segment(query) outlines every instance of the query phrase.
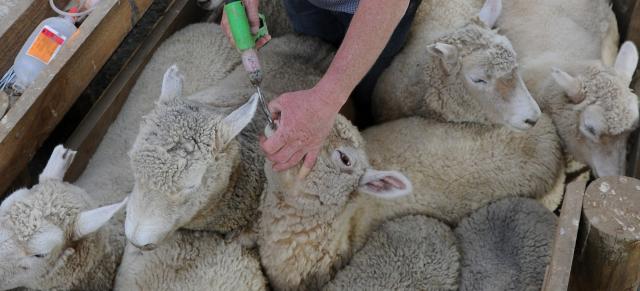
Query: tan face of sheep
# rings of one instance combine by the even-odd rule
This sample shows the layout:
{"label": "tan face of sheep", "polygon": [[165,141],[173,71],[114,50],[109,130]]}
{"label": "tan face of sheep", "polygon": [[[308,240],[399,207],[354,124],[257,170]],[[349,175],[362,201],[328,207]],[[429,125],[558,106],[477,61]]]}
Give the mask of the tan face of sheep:
{"label": "tan face of sheep", "polygon": [[54,151],[45,169],[40,177],[40,183],[30,189],[21,189],[11,194],[0,206],[0,291],[21,287],[40,289],[39,282],[44,281],[56,281],[56,278],[48,278],[56,275],[56,271],[65,265],[66,255],[73,252],[73,246],[78,240],[83,239],[107,223],[112,216],[123,207],[127,201],[91,210],[83,210],[89,207],[87,194],[81,189],[62,181],[65,172],[73,159],[75,152],[66,150],[61,146],[57,146]]}
{"label": "tan face of sheep", "polygon": [[638,96],[633,93],[629,86],[638,61],[638,53],[636,47],[630,42],[626,42],[621,48],[613,68],[607,68],[601,65],[592,66],[576,77],[555,68],[551,75],[564,90],[567,97],[571,102],[565,105],[556,114],[561,118],[556,118],[558,130],[568,150],[576,159],[589,165],[597,176],[624,175],[626,154],[626,146],[629,135],[638,125]]}
{"label": "tan face of sheep", "polygon": [[298,180],[297,176],[300,166],[281,173],[277,173],[271,170],[271,163],[267,161],[265,167],[269,187],[280,189],[289,189],[286,194],[276,191],[272,192],[285,196],[279,198],[286,201],[289,205],[296,205],[300,209],[320,213],[339,213],[356,192],[389,199],[407,195],[412,192],[412,185],[409,179],[401,173],[394,171],[379,171],[371,168],[364,150],[364,142],[358,130],[348,120],[338,115],[332,132],[328,137],[313,169],[303,180]]}
{"label": "tan face of sheep", "polygon": [[128,203],[125,224],[125,233],[128,240],[135,246],[143,250],[151,250],[176,230],[190,222],[198,212],[215,201],[227,188],[232,172],[240,157],[240,144],[234,139],[253,118],[258,102],[257,96],[253,96],[249,102],[228,115],[209,107],[181,100],[182,76],[174,65],[165,72],[162,90],[158,107],[148,115],[141,126],[139,135],[130,154],[136,182]]}
{"label": "tan face of sheep", "polygon": [[535,125],[541,114],[540,108],[530,94],[520,75],[518,68],[516,54],[509,40],[491,29],[500,14],[502,6],[500,0],[487,0],[480,12],[477,19],[473,19],[467,26],[436,43],[427,47],[428,52],[440,59],[443,68],[447,74],[462,83],[467,92],[477,101],[489,122],[504,125],[515,131],[523,131],[529,129]]}

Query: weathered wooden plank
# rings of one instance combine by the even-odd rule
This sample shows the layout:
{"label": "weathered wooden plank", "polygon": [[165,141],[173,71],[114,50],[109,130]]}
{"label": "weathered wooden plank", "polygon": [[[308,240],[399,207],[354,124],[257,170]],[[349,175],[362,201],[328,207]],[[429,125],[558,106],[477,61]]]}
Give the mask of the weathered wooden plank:
{"label": "weathered wooden plank", "polygon": [[128,63],[108,87],[66,143],[69,148],[76,149],[78,152],[71,167],[67,172],[66,181],[73,181],[78,178],[85,168],[109,127],[120,111],[138,77],[153,54],[162,41],[176,31],[190,23],[196,21],[204,16],[205,11],[195,5],[195,1],[185,0],[176,0],[170,7],[163,19],[159,21],[148,37],[132,56]]}
{"label": "weathered wooden plank", "polygon": [[[631,150],[628,159],[627,175],[637,178],[640,178],[640,130],[636,130],[631,136]],[[626,39],[634,42],[636,46],[640,46],[640,1],[633,0],[635,4],[630,14],[630,21],[629,21],[626,35]],[[640,91],[640,70],[640,66],[636,70],[636,72],[632,82],[632,87],[637,95]]]}
{"label": "weathered wooden plank", "polygon": [[[103,0],[81,26],[78,32],[70,38],[65,47],[34,83],[23,94],[12,109],[0,121],[0,181],[0,193],[5,191],[16,176],[25,166],[42,143],[113,52],[133,26],[136,14],[142,14],[151,4],[152,0],[135,0],[129,1]],[[132,7],[132,2],[137,7]]]}
{"label": "weathered wooden plank", "polygon": [[640,180],[628,177],[605,177],[592,182],[586,190],[583,203],[583,213],[579,238],[582,243],[574,261],[575,269],[572,273],[571,284],[572,290],[636,290],[640,284]]}
{"label": "weathered wooden plank", "polygon": [[569,184],[565,194],[560,217],[558,221],[553,247],[551,261],[548,267],[542,290],[546,291],[567,290],[569,282],[577,237],[579,223],[582,210],[583,199],[586,186],[586,181],[582,180],[578,180]]}

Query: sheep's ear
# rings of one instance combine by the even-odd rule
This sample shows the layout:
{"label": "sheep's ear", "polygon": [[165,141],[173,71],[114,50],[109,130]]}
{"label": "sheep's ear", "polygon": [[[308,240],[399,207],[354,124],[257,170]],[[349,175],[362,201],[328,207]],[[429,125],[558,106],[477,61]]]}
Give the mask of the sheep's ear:
{"label": "sheep's ear", "polygon": [[369,169],[367,170],[361,179],[358,188],[360,193],[364,193],[378,197],[388,199],[404,196],[410,194],[412,191],[412,185],[409,179],[401,173],[396,171],[380,171]]}
{"label": "sheep's ear", "polygon": [[4,199],[0,205],[0,212],[3,212],[8,211],[11,205],[18,201],[25,199],[31,192],[29,189],[24,188],[16,191],[11,194]]}
{"label": "sheep's ear", "polygon": [[77,218],[75,225],[74,236],[74,240],[80,239],[96,231],[103,226],[121,209],[126,205],[128,198],[126,198],[121,202],[86,211],[80,213]]}
{"label": "sheep's ear", "polygon": [[630,84],[638,63],[638,52],[636,46],[630,41],[626,41],[621,47],[617,56],[614,67],[617,72],[622,75],[627,79]]}
{"label": "sheep's ear", "polygon": [[67,149],[61,145],[57,145],[54,149],[43,171],[39,177],[39,182],[43,182],[46,180],[55,180],[62,181],[66,172],[70,166],[77,152],[72,150]]}
{"label": "sheep's ear", "polygon": [[451,74],[457,66],[458,60],[458,50],[455,46],[443,43],[437,42],[437,43],[427,46],[427,51],[431,54],[441,59],[443,65],[446,71]]}
{"label": "sheep's ear", "polygon": [[64,234],[62,230],[58,227],[50,223],[46,223],[38,230],[31,239],[28,244],[29,250],[35,254],[40,255],[45,255],[49,253],[57,247],[62,245],[64,242]]}
{"label": "sheep's ear", "polygon": [[223,119],[220,125],[219,130],[220,130],[219,141],[222,145],[226,145],[238,135],[251,121],[255,115],[259,100],[258,94],[256,93],[251,97],[249,101]]}
{"label": "sheep's ear", "polygon": [[607,124],[604,115],[604,109],[598,105],[588,105],[582,113],[579,128],[582,134],[588,138],[592,141],[598,143],[602,134],[606,132],[607,128]]}
{"label": "sheep's ear", "polygon": [[178,69],[177,65],[173,64],[165,73],[163,79],[162,87],[160,97],[160,101],[169,101],[179,97],[181,97],[182,93],[184,77],[182,73]]}
{"label": "sheep's ear", "polygon": [[493,28],[502,11],[502,0],[486,0],[478,15],[481,21],[485,23],[489,28]]}
{"label": "sheep's ear", "polygon": [[585,95],[581,91],[581,84],[578,79],[559,69],[553,67],[552,72],[552,76],[558,85],[563,89],[565,93],[571,101],[576,104],[580,103],[585,100]]}

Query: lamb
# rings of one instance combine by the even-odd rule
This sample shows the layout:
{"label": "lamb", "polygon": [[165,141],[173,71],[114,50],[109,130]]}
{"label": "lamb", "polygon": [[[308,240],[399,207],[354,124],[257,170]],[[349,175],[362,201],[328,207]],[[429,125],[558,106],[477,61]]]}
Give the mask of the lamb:
{"label": "lamb", "polygon": [[[242,144],[242,159],[236,153],[222,158],[229,166],[242,164],[242,168],[234,169],[230,189],[237,184],[238,195],[229,190],[222,197],[231,197],[236,201],[231,214],[216,204],[221,197],[213,194],[223,189],[208,188],[211,192],[205,195],[204,187],[194,190],[211,200],[194,204],[196,198],[178,209],[169,204],[174,191],[186,190],[185,185],[178,185],[173,189],[164,189],[157,191],[156,187],[165,187],[176,181],[169,180],[153,185],[142,185],[140,176],[135,178],[137,182],[127,208],[128,214],[125,229],[128,238],[133,244],[146,249],[154,247],[175,230],[181,227],[196,230],[210,230],[232,235],[254,221],[257,198],[262,191],[262,174],[260,169],[263,157],[257,141],[260,122],[265,123],[264,117],[248,127],[239,138]],[[184,173],[184,176],[202,177],[206,180],[213,179],[213,174],[224,177],[223,173],[204,172],[207,166],[221,161],[207,161],[213,154],[203,149],[211,147],[203,144],[192,156],[193,147],[203,142],[207,144],[212,137],[203,135],[191,125],[174,123],[172,118],[185,118],[165,116],[165,109],[159,108],[147,124],[142,126],[137,140],[131,151],[132,165],[136,174],[142,174],[147,170],[135,168],[139,166],[145,167],[147,156],[155,156],[159,153],[172,160],[163,161],[164,165],[175,165],[177,170],[184,167],[175,163],[185,160],[189,169],[196,160],[204,169],[193,168],[194,173]],[[290,90],[304,89],[313,84],[321,77],[320,70],[327,67],[333,53],[328,45],[322,45],[317,39],[294,36],[288,36],[272,40],[261,52],[264,74],[263,89],[269,98]],[[184,100],[180,99],[165,106],[161,100],[159,107],[185,107],[195,101],[198,108],[209,104],[212,109],[231,108],[243,103],[253,90],[236,50],[227,44],[218,46],[208,49],[208,53],[199,62],[217,64],[213,66],[189,63],[187,72],[202,89],[198,92],[193,92]],[[178,59],[186,58],[193,51],[199,49],[200,42],[170,43]],[[201,33],[205,35],[212,35],[211,24],[197,24],[188,29],[188,34]],[[199,116],[200,127],[211,125],[208,117],[203,117],[204,113],[189,109],[189,116]],[[225,37],[220,28],[216,26],[213,38],[226,43]],[[195,73],[206,70],[215,72],[210,80],[203,79]],[[148,206],[148,199],[154,200],[154,212],[141,209]],[[177,58],[164,54],[153,59],[150,68],[156,68],[155,59],[160,57]],[[181,137],[174,141],[176,134],[166,132],[169,128],[181,133]],[[237,152],[236,146],[232,146],[227,152]],[[177,148],[169,150],[168,143],[173,143]],[[227,172],[223,179],[228,179],[231,172]],[[198,185],[198,181],[192,181],[194,186]],[[139,85],[146,87],[150,83]],[[157,171],[151,167],[148,171]],[[194,137],[189,135],[202,135]]]}
{"label": "lamb", "polygon": [[0,290],[7,290],[20,287],[42,290],[106,290],[111,289],[124,246],[124,240],[119,226],[109,220],[126,204],[126,197],[122,202],[101,207],[82,189],[71,184],[63,182],[63,178],[76,153],[58,145],[54,150],[45,168],[39,178],[39,183],[30,189],[17,190],[5,199],[0,206]]}
{"label": "lamb", "polygon": [[460,270],[460,255],[458,251],[457,242],[452,230],[442,222],[422,215],[410,215],[385,222],[378,230],[371,234],[367,242],[353,257],[347,266],[338,272],[333,280],[322,289],[329,291],[334,290],[457,290]]}
{"label": "lamb", "polygon": [[[485,124],[501,124],[517,131],[524,131],[534,126],[541,114],[540,109],[529,93],[517,70],[516,55],[508,39],[491,29],[500,13],[500,0],[488,0],[477,17],[472,19],[458,29],[439,38],[424,49],[423,43],[413,40],[408,43],[404,51],[395,58],[391,65],[381,77],[372,97],[374,117],[380,121],[389,121],[403,117],[422,116],[449,122],[473,122]],[[427,3],[423,3],[420,10],[424,9]]]}
{"label": "lamb", "polygon": [[[428,215],[454,225],[462,218],[483,205],[494,200],[505,197],[521,196],[545,200],[559,177],[563,177],[562,151],[553,125],[549,117],[544,114],[534,128],[522,133],[515,133],[501,126],[489,126],[477,124],[463,124],[443,123],[419,117],[401,119],[369,128],[362,133],[370,163],[375,166],[384,165],[389,168],[407,173],[414,186],[414,191],[412,195],[388,201],[377,199],[368,199],[368,203],[385,205],[384,211],[398,215],[405,214],[409,211],[414,211]],[[558,206],[552,203],[551,208]]]}
{"label": "lamb", "polygon": [[[607,1],[574,0],[570,1],[539,1],[532,5],[530,1],[513,1],[505,3],[505,10],[498,23],[502,32],[510,38],[519,56],[525,82],[544,111],[550,114],[556,126],[564,147],[576,160],[589,165],[597,176],[624,175],[627,136],[638,126],[638,97],[628,88],[638,61],[638,49],[630,42],[624,43],[612,62],[616,52],[612,45],[618,37],[613,14]],[[528,11],[524,17],[521,11]]]}
{"label": "lamb", "polygon": [[119,268],[114,290],[261,290],[266,290],[266,281],[260,268],[259,259],[256,253],[247,250],[235,241],[227,243],[217,233],[182,230],[169,238],[155,250],[143,252],[131,245],[127,245],[123,259]]}
{"label": "lamb", "polygon": [[537,290],[541,288],[548,262],[549,264],[556,221],[555,215],[534,200],[523,198],[507,198],[488,205],[478,210],[463,220],[455,230],[462,256],[460,286],[460,290]]}
{"label": "lamb", "polygon": [[355,244],[355,237],[362,239],[369,233],[355,232],[365,227],[356,228],[355,224],[368,224],[369,218],[380,210],[372,208],[361,208],[357,202],[357,196],[375,196],[389,199],[406,195],[412,191],[411,182],[399,172],[373,170],[369,165],[365,154],[363,141],[356,128],[343,117],[339,116],[312,171],[302,180],[296,178],[300,165],[284,172],[277,173],[272,170],[270,161],[265,162],[265,171],[267,183],[260,207],[261,215],[258,226],[258,243],[262,265],[272,287],[278,290],[300,290],[319,289],[329,281],[335,272],[348,262],[353,252],[362,246]]}
{"label": "lamb", "polygon": [[130,154],[133,171],[136,180],[127,209],[125,231],[127,238],[134,246],[146,250],[152,249],[178,229],[209,230],[224,234],[250,226],[257,218],[258,199],[264,183],[264,175],[260,168],[265,161],[258,144],[258,128],[264,128],[265,118],[259,118],[251,124],[258,104],[258,98],[256,94],[248,102],[228,115],[224,114],[224,108],[210,106],[181,98],[183,77],[175,65],[166,71],[157,108],[146,116]]}
{"label": "lamb", "polygon": [[[141,74],[117,118],[110,127],[82,175],[75,184],[93,194],[102,203],[113,203],[120,200],[131,192],[135,183],[128,155],[122,154],[130,151],[137,136],[142,117],[153,109],[160,94],[164,72],[173,64],[188,69],[181,73],[190,81],[183,84],[184,95],[195,101],[205,103],[212,102],[212,94],[219,96],[230,93],[238,94],[238,88],[248,88],[247,93],[252,87],[242,66],[237,50],[230,46],[220,26],[209,23],[196,23],[188,26],[168,38],[157,50]],[[329,45],[323,45],[318,39],[289,35],[271,41],[269,45],[260,50],[262,65],[265,72],[263,84],[265,92],[272,92],[266,97],[270,98],[289,90],[297,90],[306,89],[315,84],[329,64],[334,53]],[[228,99],[226,100],[213,100],[215,106],[230,108],[240,106],[247,98]],[[251,96],[242,94],[238,96]]]}

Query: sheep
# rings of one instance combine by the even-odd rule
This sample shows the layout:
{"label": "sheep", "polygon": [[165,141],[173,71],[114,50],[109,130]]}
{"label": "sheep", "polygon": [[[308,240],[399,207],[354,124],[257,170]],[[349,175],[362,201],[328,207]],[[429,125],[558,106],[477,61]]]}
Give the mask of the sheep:
{"label": "sheep", "polygon": [[461,222],[455,230],[462,256],[460,284],[460,290],[540,290],[544,278],[546,267],[550,260],[553,239],[556,222],[556,216],[534,200],[523,198],[506,198],[479,209]]}
{"label": "sheep", "polygon": [[[75,183],[95,195],[101,203],[113,203],[131,192],[135,183],[128,155],[121,154],[131,149],[138,133],[138,127],[132,124],[140,124],[142,117],[153,109],[155,101],[160,94],[162,75],[169,66],[174,63],[183,68],[190,68],[182,73],[191,81],[184,84],[183,91],[192,100],[228,108],[240,105],[246,99],[234,98],[212,100],[210,92],[215,92],[217,96],[237,94],[240,88],[246,88],[245,93],[253,90],[242,67],[237,50],[229,45],[225,36],[219,26],[209,23],[197,23],[178,31],[161,45],[148,63],[130,94],[120,113],[105,135],[82,175]],[[319,80],[322,69],[328,67],[334,52],[329,45],[323,45],[319,40],[291,35],[272,40],[269,45],[260,50],[261,60],[265,73],[263,88],[265,92],[273,92],[266,96],[270,98],[287,91],[307,88]]]}
{"label": "sheep", "polygon": [[[125,223],[125,231],[129,240],[136,245],[145,248],[156,246],[168,235],[180,227],[197,230],[210,230],[231,234],[249,225],[253,219],[257,205],[257,198],[262,191],[261,172],[256,168],[261,167],[263,157],[257,141],[257,121],[241,135],[243,158],[239,159],[236,153],[224,158],[227,163],[236,164],[242,162],[243,169],[234,169],[234,179],[244,179],[235,182],[242,194],[225,193],[224,197],[232,196],[239,203],[229,212],[215,204],[222,198],[209,192],[208,196],[211,200],[206,203],[184,205],[180,210],[168,204],[170,200],[159,198],[187,188],[156,190],[152,187],[164,187],[168,180],[161,184],[142,186],[138,177],[127,209],[129,214]],[[192,35],[198,33],[226,44],[214,46],[199,61],[207,65],[188,63],[187,77],[194,76],[193,80],[202,89],[184,98],[186,103],[193,102],[213,108],[230,108],[241,104],[255,89],[250,85],[247,74],[240,62],[240,57],[236,50],[226,43],[225,36],[218,25],[212,32],[211,23],[190,26],[184,34]],[[268,98],[290,90],[303,89],[315,83],[321,76],[320,70],[327,67],[333,54],[329,45],[322,45],[319,40],[291,35],[273,40],[260,53],[265,76],[262,87]],[[165,109],[159,110],[143,127],[152,128],[159,124],[158,130],[141,129],[139,134],[153,137],[153,142],[145,141],[146,137],[141,136],[135,141],[141,145],[132,145],[131,157],[133,166],[144,165],[146,157],[167,151],[156,146],[164,147],[168,140],[173,140],[175,133],[161,132],[173,127],[182,134],[182,140],[172,141],[179,149],[169,155],[186,155],[173,161],[186,160],[189,168],[195,160],[205,161],[211,153],[188,155],[193,144],[208,143],[212,136],[195,137],[195,141],[191,143],[189,134],[197,134],[197,129],[189,128],[190,132],[183,132],[187,125],[174,124],[171,116],[166,116]],[[171,43],[171,52],[176,55],[169,56],[163,52],[161,56],[156,55],[147,68],[157,69],[157,63],[166,64],[164,60],[155,60],[161,57],[181,60],[203,45],[214,41],[207,40],[198,42]],[[155,210],[149,211],[139,208],[147,204],[146,199],[154,199]],[[197,76],[198,71],[215,71],[209,80]],[[211,121],[205,117],[198,126],[209,126]],[[139,83],[135,87],[146,88],[153,82]],[[204,174],[205,168],[192,170]],[[145,170],[137,169],[133,173],[142,174]],[[168,223],[160,221],[161,217],[172,221]],[[155,133],[167,139],[154,138]],[[202,165],[217,163],[217,161],[208,161]],[[200,115],[199,111],[187,116]],[[234,145],[230,152],[238,151]],[[203,176],[208,180],[212,173]],[[195,177],[201,174],[184,174]],[[166,107],[161,100],[159,107]],[[214,207],[209,209],[201,209],[207,206]],[[240,199],[248,194],[250,198]],[[147,193],[147,188],[155,190]],[[179,170],[181,165],[174,164]],[[181,105],[185,102],[175,101]],[[198,188],[199,193],[205,189]],[[189,149],[183,150],[183,145]]]}
{"label": "sheep", "polygon": [[463,124],[443,123],[419,117],[406,118],[371,127],[362,133],[370,163],[377,168],[381,166],[407,173],[414,186],[412,195],[388,201],[377,199],[369,199],[367,203],[384,204],[384,212],[403,214],[409,211],[416,211],[442,220],[454,226],[460,219],[487,203],[503,197],[520,196],[542,199],[553,189],[558,177],[562,177],[563,163],[561,147],[554,127],[549,117],[544,114],[535,127],[523,133],[515,133],[501,126],[490,126],[475,124]]}
{"label": "sheep", "polygon": [[267,179],[267,184],[259,207],[261,215],[258,225],[258,245],[262,265],[272,287],[277,290],[300,290],[319,289],[329,281],[335,272],[348,262],[352,252],[362,247],[355,244],[355,236],[361,239],[369,233],[354,232],[365,227],[356,228],[355,224],[368,224],[369,218],[380,210],[373,208],[361,208],[357,202],[357,196],[373,196],[391,199],[409,194],[412,188],[411,183],[403,174],[393,171],[375,171],[369,166],[364,149],[363,141],[356,128],[339,114],[332,130],[314,167],[304,179],[297,179],[297,173],[300,166],[278,173],[272,170],[270,161],[265,162],[265,172]]}
{"label": "sheep", "polygon": [[440,221],[421,215],[410,215],[385,222],[378,230],[371,234],[367,242],[353,257],[347,266],[338,272],[333,280],[322,289],[329,291],[334,290],[457,290],[460,270],[460,257],[455,236],[450,228]]}
{"label": "sheep", "polygon": [[[508,39],[491,29],[500,12],[498,0],[488,0],[478,17],[473,18],[465,25],[452,32],[441,37],[425,48],[423,43],[409,42],[402,53],[397,56],[390,66],[380,78],[372,97],[374,117],[380,122],[394,120],[402,117],[421,116],[448,122],[475,122],[485,124],[501,124],[517,131],[528,130],[538,121],[541,111],[529,93],[517,70],[516,55]],[[421,48],[417,52],[415,46]]]}
{"label": "sheep", "polygon": [[249,102],[227,115],[222,109],[181,98],[183,77],[176,66],[172,66],[165,73],[160,96],[157,107],[145,117],[136,140],[129,154],[136,182],[130,196],[125,223],[125,233],[129,241],[135,246],[145,250],[154,248],[179,228],[214,231],[225,234],[251,225],[257,218],[256,209],[264,181],[264,175],[261,170],[264,158],[259,149],[257,128],[263,128],[265,124],[264,116],[251,123],[258,105],[257,93]]}
{"label": "sheep", "polygon": [[[596,176],[623,175],[628,135],[638,126],[638,97],[628,88],[638,61],[638,49],[630,42],[623,43],[617,55],[612,45],[618,39],[614,17],[608,4],[604,1],[575,0],[569,1],[538,1],[533,4],[529,1],[514,1],[505,2],[504,12],[498,21],[501,30],[511,41],[519,56],[525,82],[544,111],[551,115],[566,152],[577,160],[590,166]],[[522,15],[521,11],[527,11],[526,15]]]}
{"label": "sheep", "polygon": [[[209,53],[213,50],[222,58],[230,60],[237,56],[237,51],[232,51],[222,33],[214,33],[218,26],[208,23],[187,26],[164,41],[154,54],[135,84],[121,110],[103,138],[82,174],[78,179],[75,184],[91,193],[96,193],[104,203],[112,203],[129,194],[133,190],[134,180],[129,158],[125,153],[130,151],[137,136],[142,117],[153,109],[160,92],[163,74],[170,65],[175,63],[182,67],[189,67],[194,69],[183,73],[193,82],[185,83],[183,87],[184,94],[192,94],[206,89],[211,83],[223,78],[237,65],[231,62],[212,62]],[[215,66],[216,70],[210,68]]]}
{"label": "sheep", "polygon": [[218,234],[208,232],[180,230],[155,250],[143,252],[131,245],[127,245],[123,259],[119,268],[114,290],[262,290],[266,290],[266,281],[260,268],[259,259],[255,253],[245,249],[237,242],[226,243]]}
{"label": "sheep", "polygon": [[108,221],[126,204],[126,197],[122,202],[101,207],[82,189],[71,184],[63,182],[63,178],[76,153],[58,145],[54,150],[36,185],[29,189],[23,188],[14,192],[4,200],[0,206],[0,290],[6,290],[22,287],[41,290],[107,290],[112,288],[112,284],[124,247],[124,241],[121,229],[118,225]]}

